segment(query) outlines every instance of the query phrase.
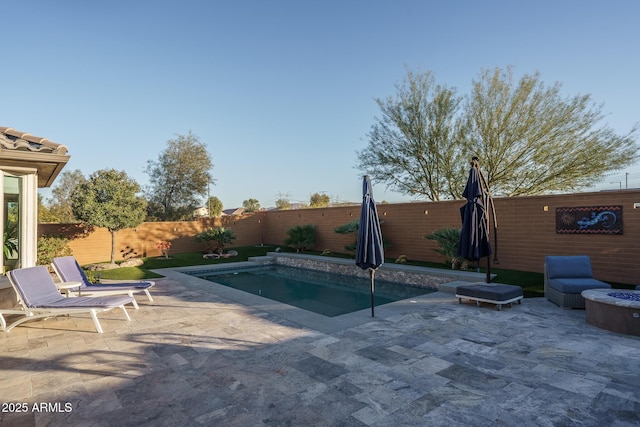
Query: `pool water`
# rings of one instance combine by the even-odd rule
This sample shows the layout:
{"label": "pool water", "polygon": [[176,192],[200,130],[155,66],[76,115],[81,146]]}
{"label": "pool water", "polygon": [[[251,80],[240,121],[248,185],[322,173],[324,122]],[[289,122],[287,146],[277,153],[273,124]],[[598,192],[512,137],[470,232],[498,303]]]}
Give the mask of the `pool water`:
{"label": "pool water", "polygon": [[[371,307],[370,279],[311,270],[281,266],[266,266],[238,271],[215,273],[210,272],[195,274],[199,277],[220,284],[330,317],[341,315]],[[437,289],[417,287],[382,281],[375,279],[374,305],[376,306],[433,292]]]}

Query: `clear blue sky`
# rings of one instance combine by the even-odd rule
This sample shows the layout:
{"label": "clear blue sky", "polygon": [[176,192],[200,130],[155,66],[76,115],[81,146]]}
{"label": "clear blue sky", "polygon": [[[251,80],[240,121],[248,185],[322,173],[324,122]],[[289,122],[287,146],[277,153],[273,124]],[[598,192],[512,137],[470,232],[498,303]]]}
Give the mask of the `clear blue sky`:
{"label": "clear blue sky", "polygon": [[[607,115],[606,122],[619,133],[627,133],[640,118],[640,4],[637,0],[494,1],[361,0],[283,1],[192,1],[112,0],[99,2],[80,0],[24,0],[3,3],[0,124],[68,145],[72,157],[65,170],[81,169],[85,176],[105,167],[124,170],[144,187],[149,179],[144,171],[148,160],[157,158],[170,138],[193,131],[206,144],[214,164],[212,195],[218,196],[226,208],[239,207],[244,199],[257,198],[263,207],[273,206],[279,195],[288,195],[291,201],[307,201],[314,192],[325,192],[337,201],[361,201],[361,173],[355,169],[356,151],[366,147],[367,134],[379,111],[374,99],[392,95],[407,71],[433,71],[439,83],[457,87],[460,94],[467,94],[472,80],[485,68],[514,66],[516,75],[539,71],[545,84],[560,82],[567,96],[589,93]],[[374,199],[395,202],[412,200],[375,184]],[[636,166],[610,178],[616,184],[626,171],[640,184],[640,167]]]}

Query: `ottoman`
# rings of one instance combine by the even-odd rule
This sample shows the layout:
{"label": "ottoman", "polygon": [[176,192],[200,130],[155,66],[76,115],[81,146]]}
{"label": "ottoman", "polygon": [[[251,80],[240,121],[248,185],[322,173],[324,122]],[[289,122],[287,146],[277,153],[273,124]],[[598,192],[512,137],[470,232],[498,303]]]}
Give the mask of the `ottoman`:
{"label": "ottoman", "polygon": [[497,310],[501,310],[502,304],[508,304],[511,306],[514,301],[520,304],[523,297],[523,292],[521,287],[512,285],[484,283],[472,283],[467,285],[461,285],[456,287],[456,296],[459,300],[461,304],[463,298],[475,301],[479,307],[481,302],[496,304]]}

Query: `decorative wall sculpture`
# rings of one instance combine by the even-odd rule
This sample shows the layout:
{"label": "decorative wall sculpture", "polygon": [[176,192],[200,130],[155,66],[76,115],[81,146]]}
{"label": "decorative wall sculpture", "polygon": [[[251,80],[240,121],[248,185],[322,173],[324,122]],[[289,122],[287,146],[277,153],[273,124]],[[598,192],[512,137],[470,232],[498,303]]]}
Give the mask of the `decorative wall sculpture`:
{"label": "decorative wall sculpture", "polygon": [[593,206],[589,207],[569,207],[556,209],[556,232],[560,234],[623,234],[622,219],[622,206]]}

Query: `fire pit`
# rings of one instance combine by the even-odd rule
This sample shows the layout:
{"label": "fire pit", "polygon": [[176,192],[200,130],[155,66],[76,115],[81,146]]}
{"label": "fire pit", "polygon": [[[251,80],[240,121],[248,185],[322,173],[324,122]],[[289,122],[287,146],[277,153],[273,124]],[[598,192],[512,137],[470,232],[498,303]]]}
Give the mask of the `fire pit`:
{"label": "fire pit", "polygon": [[586,318],[587,323],[605,329],[615,332],[631,335],[640,336],[640,291],[628,290],[596,289],[583,291],[582,295],[585,300]]}

